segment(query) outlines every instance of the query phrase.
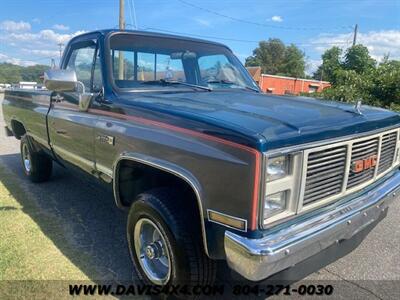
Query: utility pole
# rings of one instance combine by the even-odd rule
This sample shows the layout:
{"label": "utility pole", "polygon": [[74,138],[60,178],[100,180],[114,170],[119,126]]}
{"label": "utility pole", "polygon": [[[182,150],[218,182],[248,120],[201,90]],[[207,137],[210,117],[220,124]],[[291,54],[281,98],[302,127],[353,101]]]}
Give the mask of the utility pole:
{"label": "utility pole", "polygon": [[[120,30],[124,30],[125,28],[125,9],[124,0],[120,0],[119,3],[119,28]],[[120,49],[119,54],[119,69],[118,76],[119,80],[123,80],[124,78],[124,58],[123,53]]]}
{"label": "utility pole", "polygon": [[62,52],[64,44],[62,43],[58,43],[57,45],[59,46],[59,50],[60,60],[61,61],[62,56]]}
{"label": "utility pole", "polygon": [[358,24],[356,24],[354,28],[353,44],[353,46],[355,46],[357,41],[358,26]]}

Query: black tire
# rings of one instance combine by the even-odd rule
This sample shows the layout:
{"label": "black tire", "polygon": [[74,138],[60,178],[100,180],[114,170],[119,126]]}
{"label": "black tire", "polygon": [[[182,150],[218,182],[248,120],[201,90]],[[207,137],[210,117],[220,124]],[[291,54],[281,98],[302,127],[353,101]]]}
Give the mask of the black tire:
{"label": "black tire", "polygon": [[168,281],[164,285],[183,285],[187,284],[192,286],[213,284],[216,277],[216,262],[208,258],[205,254],[202,241],[201,230],[198,218],[193,219],[193,212],[189,213],[191,208],[185,209],[179,195],[175,190],[167,188],[163,188],[153,190],[139,195],[137,199],[132,205],[129,212],[127,226],[127,236],[129,249],[132,260],[144,284],[155,284],[146,274],[141,265],[137,256],[134,243],[134,230],[139,221],[145,219],[150,219],[158,228],[164,237],[171,261],[171,274]]}
{"label": "black tire", "polygon": [[[25,135],[21,137],[20,152],[21,150],[21,159],[24,172],[29,179],[33,182],[37,183],[46,181],[50,178],[52,171],[52,159],[47,155],[41,152],[35,151],[34,147],[32,146],[32,142],[28,136]],[[24,162],[27,158],[30,162]]]}

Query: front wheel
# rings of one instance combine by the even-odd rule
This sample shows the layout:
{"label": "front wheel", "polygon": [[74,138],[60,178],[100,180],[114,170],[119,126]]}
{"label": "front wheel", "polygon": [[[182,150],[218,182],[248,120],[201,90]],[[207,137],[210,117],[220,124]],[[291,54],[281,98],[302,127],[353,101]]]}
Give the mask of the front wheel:
{"label": "front wheel", "polygon": [[129,248],[132,260],[142,279],[146,283],[160,286],[185,284],[192,285],[208,285],[214,282],[216,274],[215,262],[211,260],[205,255],[202,243],[200,226],[193,226],[193,224],[200,225],[193,218],[194,212],[189,209],[184,209],[177,193],[172,189],[165,188],[154,190],[141,194],[131,207],[129,212],[127,228],[127,235]]}
{"label": "front wheel", "polygon": [[164,285],[168,283],[171,277],[172,263],[171,258],[170,245],[167,243],[165,234],[150,218],[143,217],[137,221],[134,227],[134,250],[141,269],[149,281],[157,285]]}

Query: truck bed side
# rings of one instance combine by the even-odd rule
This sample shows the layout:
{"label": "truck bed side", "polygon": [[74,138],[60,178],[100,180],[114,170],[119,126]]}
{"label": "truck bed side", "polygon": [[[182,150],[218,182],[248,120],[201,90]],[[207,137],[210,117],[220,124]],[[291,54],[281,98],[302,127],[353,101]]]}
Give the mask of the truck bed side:
{"label": "truck bed side", "polygon": [[32,137],[45,148],[50,148],[49,143],[47,129],[46,117],[50,104],[50,91],[25,90],[19,89],[13,90],[6,90],[3,102],[3,112],[5,121],[8,128],[13,131],[14,135],[19,139],[23,133],[24,129],[28,135]]}

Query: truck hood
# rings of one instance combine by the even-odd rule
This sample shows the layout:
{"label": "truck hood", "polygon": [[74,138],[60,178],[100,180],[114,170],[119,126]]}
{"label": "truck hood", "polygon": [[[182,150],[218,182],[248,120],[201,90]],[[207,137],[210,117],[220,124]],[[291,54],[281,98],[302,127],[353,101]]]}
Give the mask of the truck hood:
{"label": "truck hood", "polygon": [[360,115],[356,112],[353,105],[330,101],[322,101],[306,97],[278,96],[236,90],[230,91],[196,92],[143,95],[139,97],[135,96],[134,101],[176,114],[185,115],[210,122],[216,125],[256,136],[261,134],[266,140],[268,149],[294,145],[325,139],[360,133],[394,125],[400,122],[399,114],[387,110],[362,105]]}

